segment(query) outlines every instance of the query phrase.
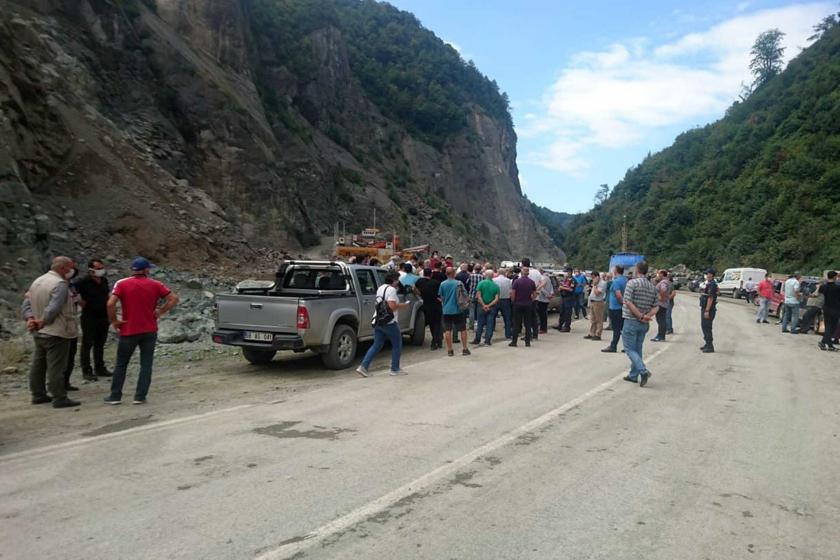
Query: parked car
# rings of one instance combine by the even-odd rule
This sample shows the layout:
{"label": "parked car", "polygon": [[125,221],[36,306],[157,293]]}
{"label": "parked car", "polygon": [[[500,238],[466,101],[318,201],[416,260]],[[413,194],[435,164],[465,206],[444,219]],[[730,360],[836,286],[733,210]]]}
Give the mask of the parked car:
{"label": "parked car", "polygon": [[[211,339],[216,343],[241,347],[244,358],[254,364],[270,363],[277,351],[288,350],[296,352],[311,350],[321,355],[324,365],[331,369],[349,368],[355,359],[358,342],[373,339],[372,318],[374,314],[377,288],[383,283],[386,271],[380,268],[326,261],[283,261],[273,282],[240,283],[236,293],[218,295],[216,299],[216,327]],[[409,291],[401,290],[400,301],[407,301],[412,305],[399,312],[399,327],[413,345],[423,345],[426,324],[422,309],[422,301]]]}
{"label": "parked car", "polygon": [[734,298],[739,298],[744,296],[746,283],[752,281],[756,286],[763,280],[766,275],[766,270],[755,268],[731,268],[725,270],[718,284],[721,295],[729,295]]}

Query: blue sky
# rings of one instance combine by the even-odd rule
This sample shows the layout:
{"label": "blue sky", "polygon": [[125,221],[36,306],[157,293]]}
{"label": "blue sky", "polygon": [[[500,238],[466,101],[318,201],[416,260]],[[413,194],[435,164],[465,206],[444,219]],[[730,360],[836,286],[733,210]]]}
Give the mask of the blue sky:
{"label": "blue sky", "polygon": [[510,96],[518,137],[518,162],[523,190],[531,200],[557,211],[578,212],[592,208],[594,194],[600,184],[614,185],[649,153],[669,146],[680,132],[719,119],[741,90],[741,82],[749,82],[749,50],[758,33],[776,27],[785,32],[786,59],[793,57],[806,45],[812,26],[829,13],[838,12],[836,2],[737,1],[729,2],[645,1],[632,2],[521,0],[389,0],[392,5],[415,14],[423,25],[454,46],[466,60],[471,59]]}

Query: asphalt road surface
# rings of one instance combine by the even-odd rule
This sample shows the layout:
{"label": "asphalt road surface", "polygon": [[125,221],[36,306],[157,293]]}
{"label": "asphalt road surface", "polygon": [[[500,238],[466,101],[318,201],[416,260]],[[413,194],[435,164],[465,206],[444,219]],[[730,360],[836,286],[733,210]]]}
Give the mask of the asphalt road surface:
{"label": "asphalt road surface", "polygon": [[[226,402],[218,396],[212,407],[193,407],[186,394],[179,409],[176,386],[154,385],[146,407],[108,407],[88,401],[78,413],[34,407],[26,409],[28,424],[64,422],[71,427],[50,438],[4,436],[18,443],[0,449],[0,559],[155,559],[159,558],[570,559],[840,559],[840,355],[817,351],[815,336],[781,335],[773,325],[757,325],[745,304],[723,301],[715,325],[717,354],[702,355],[697,299],[681,292],[674,315],[676,334],[665,343],[644,345],[653,376],[644,390],[621,380],[629,365],[624,354],[601,354],[602,343],[583,341],[584,322],[575,322],[571,335],[553,331],[530,348],[509,348],[502,342],[464,357],[417,349],[406,356],[408,377],[387,377],[388,352],[373,363],[376,375],[365,380],[348,371],[313,379],[314,359],[303,360],[304,380],[289,367],[268,366],[259,377],[242,376],[250,391]],[[224,383],[232,395],[236,377],[228,374]],[[302,389],[275,391],[278,384]]]}

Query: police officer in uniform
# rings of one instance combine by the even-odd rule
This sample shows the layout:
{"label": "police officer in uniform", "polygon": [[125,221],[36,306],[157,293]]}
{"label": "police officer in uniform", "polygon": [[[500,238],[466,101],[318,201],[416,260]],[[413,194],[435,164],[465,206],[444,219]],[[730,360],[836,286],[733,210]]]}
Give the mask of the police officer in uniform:
{"label": "police officer in uniform", "polygon": [[719,291],[718,286],[715,280],[715,269],[708,269],[705,271],[706,277],[706,284],[703,290],[700,298],[701,314],[701,326],[706,345],[700,348],[703,353],[714,353],[713,338],[713,323],[716,313],[716,305]]}

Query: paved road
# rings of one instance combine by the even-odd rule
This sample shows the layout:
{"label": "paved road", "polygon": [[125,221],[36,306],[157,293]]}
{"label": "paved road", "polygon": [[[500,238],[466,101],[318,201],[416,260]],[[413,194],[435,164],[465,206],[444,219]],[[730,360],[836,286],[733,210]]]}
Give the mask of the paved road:
{"label": "paved road", "polygon": [[[0,557],[7,559],[292,558],[485,558],[722,559],[745,558],[840,559],[840,412],[840,356],[816,351],[814,336],[783,336],[771,325],[756,325],[744,304],[722,302],[717,326],[717,354],[701,355],[697,299],[681,295],[675,314],[676,335],[666,344],[646,345],[653,377],[645,390],[620,380],[628,365],[623,354],[601,355],[601,344],[582,340],[582,322],[571,335],[553,332],[529,349],[498,346],[476,350],[471,359],[414,352],[409,377],[339,375],[304,393],[289,392],[271,402],[267,392],[233,406],[148,422],[155,409],[127,409],[135,420],[82,437],[0,455]],[[103,424],[113,409],[102,407]],[[385,369],[387,355],[374,364]]]}

